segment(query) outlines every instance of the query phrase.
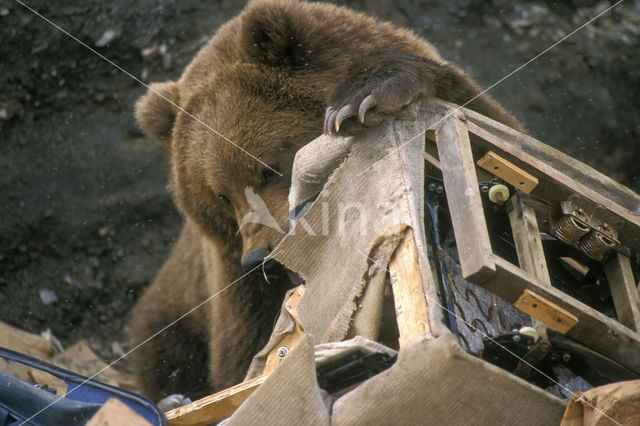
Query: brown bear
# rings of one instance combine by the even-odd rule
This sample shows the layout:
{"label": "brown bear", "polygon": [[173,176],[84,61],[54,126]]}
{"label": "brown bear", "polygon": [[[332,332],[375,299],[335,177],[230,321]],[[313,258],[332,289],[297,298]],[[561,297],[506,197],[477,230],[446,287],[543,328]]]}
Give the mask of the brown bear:
{"label": "brown bear", "polygon": [[[470,101],[469,107],[519,130],[518,122],[487,95],[460,69],[442,59],[431,45],[410,32],[339,6],[283,0],[261,0],[250,3],[240,15],[222,27],[196,57],[177,82],[155,83],[137,105],[137,120],[147,134],[165,144],[171,153],[170,188],[185,219],[183,231],[166,263],[134,309],[130,327],[133,346],[145,342],[129,356],[146,395],[157,399],[174,392],[196,397],[240,382],[253,356],[267,341],[285,292],[292,284],[278,265],[260,265],[288,229],[288,193],[294,156],[297,150],[323,133],[352,134],[377,123],[419,97],[437,97],[460,105]],[[259,196],[275,219],[273,226],[243,221],[256,204],[248,200],[249,193]]]}

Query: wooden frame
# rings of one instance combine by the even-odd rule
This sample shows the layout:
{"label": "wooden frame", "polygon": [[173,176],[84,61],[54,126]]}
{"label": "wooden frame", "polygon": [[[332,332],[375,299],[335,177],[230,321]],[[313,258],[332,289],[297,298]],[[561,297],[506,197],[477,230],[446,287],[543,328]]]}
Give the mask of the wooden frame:
{"label": "wooden frame", "polygon": [[[620,322],[614,320],[549,285],[548,276],[539,271],[540,254],[534,246],[519,243],[518,256],[524,260],[523,269],[513,265],[492,252],[481,200],[472,149],[485,152],[490,151],[539,181],[530,191],[551,203],[559,203],[567,199],[574,200],[598,213],[617,228],[621,243],[634,250],[640,250],[640,217],[632,212],[640,210],[640,197],[607,177],[536,140],[469,110],[441,102],[432,102],[425,106],[427,121],[435,131],[439,161],[443,177],[463,275],[468,280],[484,287],[514,305],[520,300],[521,308],[527,304],[525,296],[542,301],[544,309],[528,309],[528,313],[605,356],[640,374],[640,335],[635,330],[639,329],[640,310],[638,306],[637,291],[630,268],[619,254],[606,268],[613,283],[612,287]],[[529,226],[528,234],[537,233],[529,217],[529,223],[521,223],[521,232]],[[553,324],[563,317],[564,324]]]}

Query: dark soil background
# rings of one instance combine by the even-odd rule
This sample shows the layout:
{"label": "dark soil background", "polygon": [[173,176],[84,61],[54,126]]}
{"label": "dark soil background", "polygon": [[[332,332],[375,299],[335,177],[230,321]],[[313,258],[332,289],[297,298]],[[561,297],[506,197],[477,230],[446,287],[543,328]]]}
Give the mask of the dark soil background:
{"label": "dark soil background", "polygon": [[[13,0],[0,1],[0,320],[37,333],[49,328],[66,346],[84,337],[104,359],[115,359],[127,346],[123,335],[129,310],[162,264],[179,232],[181,220],[166,189],[167,157],[163,148],[142,136],[133,119],[134,102],[145,90],[143,86]],[[490,92],[526,124],[532,135],[589,164],[639,192],[640,148],[640,1],[628,0],[497,86]],[[485,87],[491,85],[614,3],[583,0],[547,1],[503,0],[455,0],[443,2],[422,0],[357,0],[338,2],[412,29],[436,45],[444,57],[461,65]],[[176,79],[216,28],[241,10],[245,1],[145,0],[84,1],[26,0],[35,10],[143,82]]]}

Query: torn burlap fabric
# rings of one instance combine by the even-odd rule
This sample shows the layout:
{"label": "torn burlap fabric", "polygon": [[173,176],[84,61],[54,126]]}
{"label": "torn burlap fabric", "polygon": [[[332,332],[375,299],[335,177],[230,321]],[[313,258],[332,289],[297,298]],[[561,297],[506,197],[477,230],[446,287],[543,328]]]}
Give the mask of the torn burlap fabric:
{"label": "torn burlap fabric", "polygon": [[[563,404],[560,400],[505,372],[465,353],[443,324],[442,308],[434,285],[424,285],[429,317],[428,332],[415,338],[401,349],[395,365],[336,399],[325,399],[315,377],[314,345],[343,340],[358,335],[376,341],[380,327],[388,264],[408,228],[412,228],[418,253],[418,264],[423,283],[434,283],[424,235],[424,120],[417,120],[420,108],[413,104],[404,116],[390,120],[359,138],[332,143],[330,138],[322,136],[297,154],[290,200],[293,208],[322,187],[321,193],[274,251],[275,258],[304,279],[307,291],[297,307],[300,322],[308,337],[295,347],[276,370],[230,419],[231,424],[250,424],[260,419],[260,424],[438,424],[443,423],[490,424],[557,424],[562,416]],[[294,326],[292,317],[283,309],[270,341],[254,359],[246,378],[262,375],[267,355]],[[300,162],[315,165],[312,159],[329,150],[332,158],[323,162],[332,170],[315,169],[308,175],[296,178]]]}
{"label": "torn burlap fabric", "polygon": [[515,376],[463,351],[453,336],[445,332],[434,340],[419,335],[400,350],[398,359],[392,367],[366,381],[337,399],[327,398],[326,393],[318,387],[315,372],[314,349],[308,336],[303,339],[264,383],[247,399],[230,419],[226,426],[255,424],[268,425],[323,425],[406,425],[410,424],[439,425],[445,424],[466,425],[558,425],[564,412],[564,403],[559,399]]}

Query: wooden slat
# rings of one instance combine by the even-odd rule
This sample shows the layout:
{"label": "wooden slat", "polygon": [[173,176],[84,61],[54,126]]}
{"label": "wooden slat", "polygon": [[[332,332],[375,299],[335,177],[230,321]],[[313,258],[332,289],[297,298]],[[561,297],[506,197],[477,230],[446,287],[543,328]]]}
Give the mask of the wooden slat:
{"label": "wooden slat", "polygon": [[519,263],[521,268],[533,275],[548,286],[552,286],[539,233],[535,210],[523,203],[522,198],[516,195],[511,198],[510,205],[511,209],[509,213],[509,218],[511,226]]}
{"label": "wooden slat", "polygon": [[[541,241],[536,216],[534,209],[524,203],[521,196],[517,194],[511,198],[510,205],[509,218],[520,267],[527,272],[533,275],[546,285],[551,287],[551,282]],[[547,341],[545,321],[540,318],[533,316],[532,322],[534,327],[545,342]]]}
{"label": "wooden slat", "polygon": [[262,376],[239,384],[181,407],[168,411],[166,414],[169,426],[192,426],[214,424],[232,415],[239,406],[266,380],[267,376]]}
{"label": "wooden slat", "polygon": [[478,279],[487,278],[495,269],[492,259],[491,246],[484,216],[476,172],[464,116],[458,110],[452,110],[450,116],[444,119],[436,131],[437,146],[440,160],[449,209],[453,225],[463,276],[467,278],[473,275]]}
{"label": "wooden slat", "polygon": [[623,324],[636,331],[640,331],[640,304],[632,270],[629,258],[621,253],[615,253],[609,261],[605,265],[605,271],[610,287],[618,319]]}
{"label": "wooden slat", "polygon": [[566,334],[576,340],[633,371],[640,375],[640,335],[583,303],[552,287],[548,287],[533,276],[495,255],[496,274],[488,280],[476,282],[485,288],[501,297],[510,303],[514,304],[526,289],[530,290],[563,309],[578,318],[578,323]]}
{"label": "wooden slat", "polygon": [[513,305],[520,310],[541,321],[552,328],[563,334],[565,334],[578,323],[578,318],[574,315],[550,301],[527,289],[526,289],[520,297]]}
{"label": "wooden slat", "polygon": [[[428,306],[418,262],[418,255],[413,230],[408,227],[403,240],[393,254],[390,260],[389,267],[393,295],[394,299],[399,336],[399,343],[400,347],[417,335],[425,332],[432,338],[431,326],[429,321]],[[435,286],[431,274],[427,274],[428,286]]]}
{"label": "wooden slat", "polygon": [[490,151],[481,158],[476,164],[496,176],[499,177],[516,188],[528,194],[538,185],[538,179],[505,159]]}

